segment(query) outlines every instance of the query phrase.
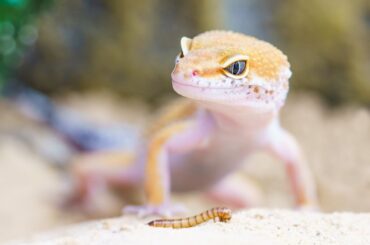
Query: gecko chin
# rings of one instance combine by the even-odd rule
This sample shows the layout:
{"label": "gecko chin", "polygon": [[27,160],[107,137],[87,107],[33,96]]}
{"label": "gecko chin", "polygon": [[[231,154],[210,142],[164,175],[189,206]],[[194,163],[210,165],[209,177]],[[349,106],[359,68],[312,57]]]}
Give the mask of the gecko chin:
{"label": "gecko chin", "polygon": [[204,80],[193,80],[189,81],[181,79],[176,79],[176,77],[172,75],[172,85],[175,91],[182,96],[196,100],[201,103],[203,102],[216,104],[233,105],[237,105],[255,108],[263,108],[267,109],[281,107],[284,103],[287,91],[277,90],[269,86],[263,86],[260,81],[256,80],[252,83],[242,79],[237,82],[234,80],[229,81],[222,80],[221,83]]}

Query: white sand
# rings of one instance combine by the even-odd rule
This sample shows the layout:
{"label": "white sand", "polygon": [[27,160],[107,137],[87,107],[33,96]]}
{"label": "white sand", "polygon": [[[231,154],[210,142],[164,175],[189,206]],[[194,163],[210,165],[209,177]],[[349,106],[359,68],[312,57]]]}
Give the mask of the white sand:
{"label": "white sand", "polygon": [[291,244],[370,244],[370,214],[360,214],[342,213],[326,214],[278,210],[274,211],[257,209],[235,213],[230,223],[215,223],[211,221],[193,228],[183,229],[154,228],[146,225],[147,220],[141,220],[131,217],[127,217],[104,220],[86,223],[44,234],[19,242],[12,243],[13,245],[26,244],[63,244],[67,245],[90,244],[193,244]]}

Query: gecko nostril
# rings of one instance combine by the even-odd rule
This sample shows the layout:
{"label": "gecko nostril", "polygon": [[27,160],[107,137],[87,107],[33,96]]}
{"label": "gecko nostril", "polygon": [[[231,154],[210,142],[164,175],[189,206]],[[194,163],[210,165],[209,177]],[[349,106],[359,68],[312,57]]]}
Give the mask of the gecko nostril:
{"label": "gecko nostril", "polygon": [[198,76],[200,72],[198,71],[200,70],[196,70],[196,69],[192,71],[192,76]]}

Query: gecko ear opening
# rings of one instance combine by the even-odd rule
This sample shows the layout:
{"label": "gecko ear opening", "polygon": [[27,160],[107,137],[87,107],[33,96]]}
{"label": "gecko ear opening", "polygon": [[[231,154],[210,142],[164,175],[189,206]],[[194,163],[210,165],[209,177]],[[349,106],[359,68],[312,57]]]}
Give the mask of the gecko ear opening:
{"label": "gecko ear opening", "polygon": [[189,52],[191,45],[192,39],[186,37],[182,37],[180,42],[181,46],[182,53],[184,56]]}

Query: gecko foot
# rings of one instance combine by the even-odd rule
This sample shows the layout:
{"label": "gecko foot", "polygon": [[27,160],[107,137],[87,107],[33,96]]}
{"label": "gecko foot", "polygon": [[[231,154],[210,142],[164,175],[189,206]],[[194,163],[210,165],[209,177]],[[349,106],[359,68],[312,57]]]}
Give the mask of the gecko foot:
{"label": "gecko foot", "polygon": [[170,217],[176,214],[180,213],[184,213],[188,210],[183,205],[175,204],[176,205],[170,204],[163,204],[161,205],[152,205],[132,206],[127,206],[122,210],[123,214],[134,214],[140,217],[144,217],[153,215],[157,215],[165,217]]}

